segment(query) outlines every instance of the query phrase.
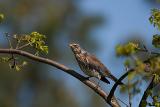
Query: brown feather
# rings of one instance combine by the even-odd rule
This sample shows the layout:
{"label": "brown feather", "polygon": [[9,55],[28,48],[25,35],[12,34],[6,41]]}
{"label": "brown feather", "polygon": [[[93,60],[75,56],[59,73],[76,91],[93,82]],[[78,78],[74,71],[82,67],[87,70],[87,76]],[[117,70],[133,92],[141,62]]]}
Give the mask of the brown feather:
{"label": "brown feather", "polygon": [[107,83],[109,83],[109,81],[104,77],[108,77],[114,81],[117,82],[118,79],[110,73],[110,72],[104,64],[97,58],[96,57],[96,56],[90,54],[82,49],[79,45],[80,44],[73,43],[69,45],[71,48],[73,52],[80,67],[83,72],[90,76],[94,76],[94,77],[98,78]]}

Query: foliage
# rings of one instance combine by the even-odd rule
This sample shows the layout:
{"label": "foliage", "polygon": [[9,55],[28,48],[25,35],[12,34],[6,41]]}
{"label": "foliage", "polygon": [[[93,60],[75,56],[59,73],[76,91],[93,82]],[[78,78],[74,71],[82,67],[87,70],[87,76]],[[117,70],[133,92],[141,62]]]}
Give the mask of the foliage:
{"label": "foliage", "polygon": [[[140,88],[135,88],[138,87],[139,87],[144,78],[153,77],[154,75],[154,81],[153,81],[155,85],[159,83],[160,81],[160,53],[151,51],[146,48],[142,43],[142,47],[140,47],[141,44],[138,44],[130,42],[128,44],[122,45],[117,45],[116,50],[116,52],[118,56],[123,56],[127,57],[126,61],[124,62],[125,68],[126,66],[129,70],[130,69],[134,68],[134,72],[128,75],[128,84],[126,87],[122,87],[120,91],[124,92],[128,91],[128,93],[129,94],[131,94],[131,96],[135,96],[134,92],[133,91],[134,89],[137,90],[138,94],[140,92]],[[143,100],[142,102],[142,106],[146,107],[147,105],[151,106],[160,107],[160,100],[159,102],[160,97],[157,93],[157,95],[153,95],[153,88],[147,92],[150,97],[151,97],[152,101],[153,102],[148,102],[147,100]],[[152,9],[151,11],[151,15],[149,19],[150,23],[154,25],[153,26],[158,28],[159,31],[160,29],[160,10],[158,9]],[[154,34],[153,37],[152,41],[152,45],[156,48],[160,49],[160,34]],[[149,54],[148,59],[144,60],[141,60],[138,55],[138,53]],[[138,74],[141,78],[139,80],[138,76]],[[129,91],[127,90],[131,90]],[[131,100],[130,98],[129,100]]]}
{"label": "foliage", "polygon": [[[45,42],[46,36],[41,34],[37,32],[33,32],[30,34],[20,35],[16,35],[10,36],[7,34],[6,33],[6,38],[7,38],[10,45],[10,48],[13,48],[10,38],[12,38],[16,40],[17,42],[15,49],[21,50],[28,47],[31,47],[36,50],[35,55],[37,55],[38,56],[40,52],[46,53],[47,55],[48,51],[48,47]],[[9,66],[12,70],[14,67],[16,71],[20,71],[22,68],[23,67],[26,65],[27,65],[28,62],[26,61],[19,61],[19,58],[14,56],[12,53],[11,57],[2,57],[0,61],[1,62],[8,62]]]}
{"label": "foliage", "polygon": [[138,49],[138,44],[130,42],[128,44],[124,45],[117,45],[116,50],[117,55],[119,56],[123,55],[126,56],[136,53]]}
{"label": "foliage", "polygon": [[4,14],[0,13],[0,24],[4,19]]}
{"label": "foliage", "polygon": [[155,46],[156,48],[160,48],[160,35],[156,34],[154,36],[153,34],[152,45]]}
{"label": "foliage", "polygon": [[11,57],[1,57],[0,59],[0,63],[8,63],[10,68],[13,69],[14,67],[16,71],[20,71],[22,68],[23,67],[28,64],[27,63],[26,61],[19,62],[17,58]]}
{"label": "foliage", "polygon": [[[37,56],[39,52],[43,52],[47,54],[48,52],[48,47],[45,42],[46,36],[41,34],[37,32],[32,32],[32,33],[28,35],[29,34],[25,35],[21,35],[21,36],[14,35],[14,39],[16,39],[18,41],[17,46],[17,47],[15,48],[20,49],[24,48],[28,46],[35,48],[36,52],[36,54]],[[22,42],[24,45],[20,46],[18,45]]]}
{"label": "foliage", "polygon": [[[11,48],[15,48],[12,45],[11,41],[10,39],[12,38],[16,40],[17,41],[15,49],[21,50],[27,47],[31,47],[36,50],[36,51],[35,55],[39,55],[40,52],[46,53],[47,55],[48,51],[48,47],[45,42],[46,38],[46,36],[37,32],[31,32],[30,34],[18,35],[14,34],[16,35],[11,36],[6,33],[6,35],[5,35],[9,43],[10,47]],[[25,67],[23,66],[27,65],[27,61],[22,61],[20,62],[18,57],[15,57],[12,53],[11,57],[2,57],[0,58],[0,62],[4,63],[8,63],[10,68],[12,69],[14,68],[17,70],[15,71],[20,71],[22,67]],[[4,15],[2,14],[0,14],[0,20],[1,22],[4,18]]]}
{"label": "foliage", "polygon": [[152,8],[151,13],[152,14],[149,19],[150,23],[154,25],[154,27],[157,27],[160,31],[160,10],[158,9],[153,9]]}

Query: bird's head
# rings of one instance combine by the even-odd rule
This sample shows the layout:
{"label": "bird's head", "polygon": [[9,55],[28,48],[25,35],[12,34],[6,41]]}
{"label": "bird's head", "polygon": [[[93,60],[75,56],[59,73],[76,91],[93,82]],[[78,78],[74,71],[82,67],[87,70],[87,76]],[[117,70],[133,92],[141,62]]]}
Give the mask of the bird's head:
{"label": "bird's head", "polygon": [[70,43],[69,45],[72,50],[75,54],[77,54],[81,53],[81,48],[79,44],[75,43]]}

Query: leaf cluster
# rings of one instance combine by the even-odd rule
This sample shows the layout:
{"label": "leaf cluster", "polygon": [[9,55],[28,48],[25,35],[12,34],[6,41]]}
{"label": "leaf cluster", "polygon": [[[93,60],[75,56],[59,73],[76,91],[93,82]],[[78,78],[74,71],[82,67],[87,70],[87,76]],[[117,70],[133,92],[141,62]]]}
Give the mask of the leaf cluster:
{"label": "leaf cluster", "polygon": [[116,50],[117,55],[119,56],[123,55],[126,56],[136,53],[138,49],[138,44],[131,42],[127,43],[129,44],[121,45],[117,45]]}
{"label": "leaf cluster", "polygon": [[160,10],[158,9],[152,9],[151,11],[151,15],[149,19],[150,23],[154,25],[154,27],[157,27],[160,31]]}
{"label": "leaf cluster", "polygon": [[154,95],[152,90],[150,90],[146,93],[151,97],[152,102],[148,102],[144,101],[146,106],[149,105],[149,106],[160,107],[160,101],[159,97],[160,99],[160,94],[158,94]]}
{"label": "leaf cluster", "polygon": [[[24,49],[28,47],[28,48],[33,47],[31,48],[35,49],[36,53],[33,53],[38,56],[40,52],[42,52],[46,54],[48,54],[48,46],[46,44],[45,39],[46,41],[46,36],[37,32],[31,32],[30,34],[16,35],[17,34],[13,35],[9,35],[8,33],[5,34],[6,38],[8,41],[8,43],[11,49],[23,50]],[[0,62],[3,63],[8,63],[9,67],[13,69],[14,67],[16,71],[20,71],[26,64],[27,66],[27,61],[19,61],[19,58],[17,57],[13,54],[12,53],[10,57],[0,57]],[[0,14],[0,21],[1,23],[4,18],[4,15],[2,14]],[[16,41],[16,45],[15,48],[12,44],[13,41],[11,40],[16,40],[17,42]]]}
{"label": "leaf cluster", "polygon": [[25,45],[19,46],[17,46],[17,49],[21,49],[27,47],[28,46],[32,47],[36,49],[36,54],[37,56],[39,52],[43,52],[47,54],[48,52],[48,47],[45,42],[46,38],[46,36],[37,32],[31,32],[31,34],[23,35],[20,36],[14,35],[14,38],[17,39],[18,43],[22,43],[21,42]]}
{"label": "leaf cluster", "polygon": [[4,14],[0,13],[0,24],[4,19]]}

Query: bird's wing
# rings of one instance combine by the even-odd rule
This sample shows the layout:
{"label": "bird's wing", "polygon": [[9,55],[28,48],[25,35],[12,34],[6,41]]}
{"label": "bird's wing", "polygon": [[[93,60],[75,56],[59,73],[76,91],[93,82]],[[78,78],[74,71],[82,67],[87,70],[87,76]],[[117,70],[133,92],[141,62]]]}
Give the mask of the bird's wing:
{"label": "bird's wing", "polygon": [[[87,57],[86,57],[91,67],[92,65],[94,68],[98,68],[98,70],[97,70],[101,75],[105,77],[106,76],[113,80],[113,81],[117,82],[118,79],[110,73],[110,72],[107,68],[106,66],[105,68],[105,64],[104,66],[102,62],[101,64],[101,61],[97,59],[94,55],[87,55]],[[120,84],[123,84],[121,81]]]}
{"label": "bird's wing", "polygon": [[[89,63],[88,63],[90,66],[96,68],[94,69],[99,69],[97,71],[104,76],[105,76],[110,73],[108,69],[102,64],[100,60],[97,60],[99,59],[95,57],[97,56],[92,55],[88,55],[90,54],[86,55],[86,57]],[[108,71],[108,72],[107,73],[107,71]]]}

